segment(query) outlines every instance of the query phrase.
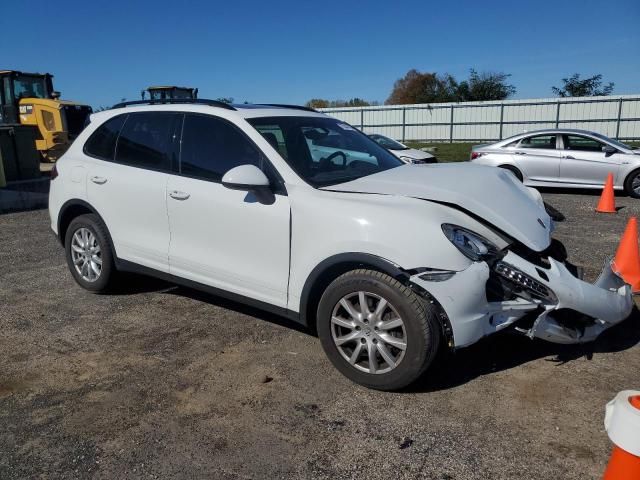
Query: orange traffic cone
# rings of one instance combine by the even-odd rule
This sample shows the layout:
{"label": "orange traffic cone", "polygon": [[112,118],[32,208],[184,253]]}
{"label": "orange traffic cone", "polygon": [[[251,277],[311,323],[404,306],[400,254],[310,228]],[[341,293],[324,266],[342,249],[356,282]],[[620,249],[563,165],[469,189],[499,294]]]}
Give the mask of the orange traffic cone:
{"label": "orange traffic cone", "polygon": [[634,293],[640,292],[640,252],[638,246],[638,226],[636,217],[631,217],[629,221],[622,237],[614,259],[612,263],[612,269],[625,280],[626,283],[630,284]]}
{"label": "orange traffic cone", "polygon": [[603,480],[636,480],[640,478],[640,434],[640,392],[635,391],[622,391],[606,406],[605,421],[605,428],[614,446]]}
{"label": "orange traffic cone", "polygon": [[612,173],[609,173],[606,180],[605,185],[595,212],[606,213],[617,213],[615,205],[615,199],[613,187],[613,177]]}

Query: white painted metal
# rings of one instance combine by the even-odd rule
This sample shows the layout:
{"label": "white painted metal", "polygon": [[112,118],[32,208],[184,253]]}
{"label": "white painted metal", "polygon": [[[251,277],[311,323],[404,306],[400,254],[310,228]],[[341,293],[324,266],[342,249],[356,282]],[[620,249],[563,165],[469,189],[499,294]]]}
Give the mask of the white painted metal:
{"label": "white painted metal", "polygon": [[418,140],[441,141],[494,141],[531,130],[560,127],[592,130],[613,138],[625,140],[640,139],[640,95],[616,95],[605,97],[548,98],[477,102],[445,103],[359,107],[326,108],[321,111],[360,128],[366,133],[378,133],[401,141]]}

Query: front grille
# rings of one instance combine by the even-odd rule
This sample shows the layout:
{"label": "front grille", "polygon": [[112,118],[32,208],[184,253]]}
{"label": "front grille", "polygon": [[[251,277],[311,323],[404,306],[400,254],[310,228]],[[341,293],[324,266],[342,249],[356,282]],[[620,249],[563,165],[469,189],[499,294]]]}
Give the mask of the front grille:
{"label": "front grille", "polygon": [[538,281],[516,268],[504,262],[500,261],[495,266],[495,271],[502,277],[520,287],[533,296],[539,298],[549,300],[553,299],[554,295],[550,292],[548,288]]}
{"label": "front grille", "polygon": [[63,108],[64,113],[69,136],[72,139],[78,136],[82,131],[86,125],[87,117],[93,112],[90,106],[70,105],[65,105]]}

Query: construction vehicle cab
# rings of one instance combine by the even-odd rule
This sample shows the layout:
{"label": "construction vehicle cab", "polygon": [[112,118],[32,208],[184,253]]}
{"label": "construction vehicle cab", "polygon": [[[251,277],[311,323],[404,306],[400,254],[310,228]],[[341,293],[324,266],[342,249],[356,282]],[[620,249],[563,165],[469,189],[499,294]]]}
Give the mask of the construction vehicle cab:
{"label": "construction vehicle cab", "polygon": [[149,96],[149,100],[154,101],[160,101],[168,99],[197,99],[198,89],[196,88],[169,86],[152,86],[142,91],[142,98],[144,101],[147,92]]}
{"label": "construction vehicle cab", "polygon": [[0,124],[13,125],[29,125],[37,128],[38,132],[35,146],[44,161],[55,161],[65,152],[71,143],[84,127],[88,116],[92,113],[91,107],[74,102],[59,99],[60,94],[53,90],[52,74],[27,73],[13,70],[0,70]]}

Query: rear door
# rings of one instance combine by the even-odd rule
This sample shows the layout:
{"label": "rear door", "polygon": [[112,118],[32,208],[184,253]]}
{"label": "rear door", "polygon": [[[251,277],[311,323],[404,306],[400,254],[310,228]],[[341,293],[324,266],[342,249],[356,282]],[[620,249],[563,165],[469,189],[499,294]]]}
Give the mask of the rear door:
{"label": "rear door", "polygon": [[169,226],[166,199],[166,187],[175,149],[174,137],[180,115],[170,112],[137,112],[118,116],[106,122],[94,132],[85,147],[87,170],[87,194],[89,202],[103,218],[109,230],[118,258],[168,273]]}
{"label": "rear door", "polygon": [[531,180],[545,182],[558,182],[560,171],[560,152],[557,148],[557,134],[541,134],[522,138],[516,146],[513,153],[515,162],[519,169]]}
{"label": "rear door", "polygon": [[614,182],[620,165],[624,158],[623,154],[618,153],[608,154],[602,150],[607,145],[591,137],[575,134],[562,134],[562,147],[561,176],[568,183],[591,185],[603,185],[609,173],[614,174]]}
{"label": "rear door", "polygon": [[[287,306],[287,288],[289,275],[290,215],[289,199],[265,156],[239,128],[226,120],[212,115],[186,114],[182,131],[179,168],[177,173],[170,176],[167,191],[168,210],[171,232],[170,253],[170,272],[174,275],[282,307]],[[251,192],[234,190],[224,187],[221,182],[222,177],[229,169],[246,164],[257,165],[272,181],[273,196],[262,200]]]}

